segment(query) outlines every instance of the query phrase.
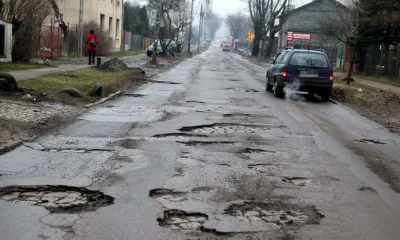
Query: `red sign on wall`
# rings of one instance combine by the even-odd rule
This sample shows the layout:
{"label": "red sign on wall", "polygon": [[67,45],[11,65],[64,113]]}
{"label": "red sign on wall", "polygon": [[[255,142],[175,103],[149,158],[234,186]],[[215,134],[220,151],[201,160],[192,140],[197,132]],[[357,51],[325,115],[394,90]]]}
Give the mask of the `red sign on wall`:
{"label": "red sign on wall", "polygon": [[309,40],[311,39],[311,35],[310,34],[306,34],[294,33],[293,35],[293,39],[298,39]]}
{"label": "red sign on wall", "polygon": [[287,32],[287,41],[292,41],[293,39],[293,32]]}

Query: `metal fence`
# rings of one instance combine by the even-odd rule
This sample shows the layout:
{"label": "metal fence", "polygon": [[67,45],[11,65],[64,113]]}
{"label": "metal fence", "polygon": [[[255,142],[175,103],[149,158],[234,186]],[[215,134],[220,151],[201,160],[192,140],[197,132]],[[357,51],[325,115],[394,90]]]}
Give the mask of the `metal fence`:
{"label": "metal fence", "polygon": [[48,58],[61,57],[62,55],[62,36],[60,28],[57,26],[45,26],[43,25],[40,30],[40,57],[43,58]]}
{"label": "metal fence", "polygon": [[123,50],[128,51],[135,50],[144,49],[144,38],[142,35],[132,34],[131,32],[125,31],[124,30],[124,35],[125,49]]}
{"label": "metal fence", "polygon": [[400,43],[396,45],[375,45],[371,46],[366,49],[366,53],[364,61],[359,69],[361,71],[368,74],[381,74],[390,76],[395,77],[400,77]]}

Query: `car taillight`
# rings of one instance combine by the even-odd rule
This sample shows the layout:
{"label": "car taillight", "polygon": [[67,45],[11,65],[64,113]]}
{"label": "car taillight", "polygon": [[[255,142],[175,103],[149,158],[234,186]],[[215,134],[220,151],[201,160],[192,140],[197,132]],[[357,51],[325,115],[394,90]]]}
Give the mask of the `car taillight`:
{"label": "car taillight", "polygon": [[332,81],[334,80],[334,75],[333,71],[329,73],[329,80]]}
{"label": "car taillight", "polygon": [[281,72],[281,76],[284,77],[288,76],[287,75],[287,68],[285,67],[283,68],[282,68]]}

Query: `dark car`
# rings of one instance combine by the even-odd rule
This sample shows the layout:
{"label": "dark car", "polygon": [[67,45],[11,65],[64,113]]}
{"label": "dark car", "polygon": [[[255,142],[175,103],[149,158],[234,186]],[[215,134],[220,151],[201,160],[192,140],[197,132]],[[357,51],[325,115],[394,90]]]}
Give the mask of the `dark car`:
{"label": "dark car", "polygon": [[323,101],[328,101],[331,94],[333,83],[333,69],[327,56],[324,52],[309,50],[298,50],[292,49],[290,50],[285,50],[278,55],[275,60],[269,61],[272,65],[268,70],[266,74],[267,81],[266,86],[267,91],[273,91],[276,97],[284,97],[285,93],[284,89],[288,86],[292,90],[306,92],[319,95]]}

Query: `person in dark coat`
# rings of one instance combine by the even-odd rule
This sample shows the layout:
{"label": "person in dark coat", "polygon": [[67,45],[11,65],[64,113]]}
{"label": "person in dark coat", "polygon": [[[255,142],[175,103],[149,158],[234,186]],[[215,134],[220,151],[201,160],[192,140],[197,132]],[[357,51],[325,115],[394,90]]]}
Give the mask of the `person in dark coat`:
{"label": "person in dark coat", "polygon": [[95,61],[96,53],[98,49],[98,39],[96,35],[95,34],[94,30],[90,30],[90,31],[86,38],[87,50],[89,54],[89,65],[94,64],[95,64]]}

